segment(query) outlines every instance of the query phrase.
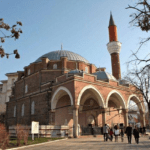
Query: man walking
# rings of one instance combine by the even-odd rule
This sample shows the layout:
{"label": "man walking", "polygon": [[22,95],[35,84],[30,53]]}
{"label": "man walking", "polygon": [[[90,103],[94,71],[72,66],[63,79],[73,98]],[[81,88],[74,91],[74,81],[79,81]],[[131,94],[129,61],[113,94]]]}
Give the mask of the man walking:
{"label": "man walking", "polygon": [[103,127],[103,132],[104,138],[104,142],[107,141],[108,137],[108,130],[109,128],[106,123]]}
{"label": "man walking", "polygon": [[132,144],[131,143],[132,137],[132,128],[130,123],[129,125],[126,129],[125,133],[127,134],[128,139],[128,143]]}

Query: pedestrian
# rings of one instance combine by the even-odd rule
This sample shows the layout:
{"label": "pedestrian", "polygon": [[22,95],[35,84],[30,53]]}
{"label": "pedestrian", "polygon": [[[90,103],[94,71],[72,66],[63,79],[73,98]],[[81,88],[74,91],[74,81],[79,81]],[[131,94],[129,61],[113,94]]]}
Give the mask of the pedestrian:
{"label": "pedestrian", "polygon": [[108,132],[109,128],[106,123],[103,127],[103,132],[104,138],[104,142],[108,140]]}
{"label": "pedestrian", "polygon": [[119,127],[118,126],[119,125],[115,126],[114,132],[115,138],[115,142],[118,142],[118,137],[120,133],[119,132]]}
{"label": "pedestrian", "polygon": [[145,135],[146,131],[146,129],[143,125],[143,135]]}
{"label": "pedestrian", "polygon": [[111,142],[113,139],[113,133],[114,135],[112,128],[110,130],[110,134]]}
{"label": "pedestrian", "polygon": [[121,137],[121,140],[123,143],[124,139],[124,130],[122,128],[120,133]]}
{"label": "pedestrian", "polygon": [[140,127],[140,133],[142,137],[143,130],[141,126]]}
{"label": "pedestrian", "polygon": [[134,131],[133,129],[133,134],[135,138],[135,141],[138,145],[139,141],[139,132],[137,127],[136,125]]}
{"label": "pedestrian", "polygon": [[130,123],[129,125],[126,129],[125,133],[127,134],[128,139],[128,143],[131,144],[132,136],[132,128]]}

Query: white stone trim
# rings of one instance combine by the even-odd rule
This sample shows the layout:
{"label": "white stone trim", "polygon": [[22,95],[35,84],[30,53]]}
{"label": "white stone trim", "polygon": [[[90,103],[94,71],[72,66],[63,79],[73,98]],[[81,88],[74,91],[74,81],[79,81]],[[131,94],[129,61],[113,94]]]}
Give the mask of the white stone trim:
{"label": "white stone trim", "polygon": [[88,89],[92,89],[97,93],[99,97],[98,101],[100,106],[105,107],[104,99],[102,95],[97,89],[97,88],[91,85],[87,85],[89,86],[86,86],[81,90],[77,100],[77,105],[80,105],[80,101],[83,93]]}
{"label": "white stone trim", "polygon": [[56,105],[58,101],[58,99],[56,99],[56,97],[59,92],[59,91],[63,90],[64,91],[69,95],[71,103],[72,106],[73,104],[73,99],[72,95],[69,90],[65,87],[62,86],[58,88],[54,93],[51,100],[51,108],[52,110],[56,108]]}
{"label": "white stone trim", "polygon": [[121,107],[125,109],[126,109],[126,104],[124,99],[122,95],[121,96],[121,92],[120,94],[117,90],[112,90],[108,95],[106,101],[106,109],[108,107],[108,103],[109,99],[112,94],[116,94],[120,97],[122,101],[124,106]]}
{"label": "white stone trim", "polygon": [[109,42],[107,45],[107,48],[110,54],[115,53],[120,53],[121,49],[121,43],[118,41],[111,41],[113,42]]}
{"label": "white stone trim", "polygon": [[[133,94],[129,96],[127,103],[127,109],[129,107],[129,103],[132,97],[134,97],[138,100],[143,112],[145,112],[145,109],[144,109],[142,104],[141,101],[137,95]],[[133,99],[132,101],[134,101],[136,103]],[[138,104],[137,105],[138,107]]]}

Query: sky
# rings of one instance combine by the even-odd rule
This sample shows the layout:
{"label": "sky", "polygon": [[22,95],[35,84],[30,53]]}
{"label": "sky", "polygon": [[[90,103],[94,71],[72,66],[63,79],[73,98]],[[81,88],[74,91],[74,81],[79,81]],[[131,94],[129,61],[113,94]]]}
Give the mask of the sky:
{"label": "sky", "polygon": [[[23,32],[18,40],[10,39],[6,39],[5,43],[1,44],[7,53],[11,53],[17,48],[21,57],[20,59],[15,59],[14,55],[10,55],[9,59],[5,58],[0,58],[0,80],[4,80],[8,78],[4,75],[7,73],[21,71],[23,71],[25,66],[27,66],[41,56],[46,53],[57,50],[61,50],[61,43],[63,43],[63,49],[71,51],[78,54],[82,56],[97,67],[105,67],[107,72],[112,73],[111,68],[111,60],[110,55],[107,49],[107,44],[109,40],[108,28],[110,16],[110,12],[111,10],[116,26],[117,24],[118,40],[122,43],[121,54],[120,52],[121,71],[122,75],[127,71],[126,62],[130,60],[130,57],[132,53],[131,51],[136,51],[139,45],[140,39],[148,37],[148,33],[142,31],[138,28],[132,26],[128,22],[132,19],[128,16],[134,11],[129,9],[124,9],[129,5],[127,4],[134,5],[138,0],[0,0],[0,4],[1,8],[0,10],[1,18],[3,18],[5,23],[12,25],[16,23],[16,21],[21,21],[23,24],[22,28]],[[149,43],[143,46],[139,53],[139,54],[143,59],[149,51]],[[9,32],[4,32],[7,34]],[[2,36],[1,32],[0,36]]]}

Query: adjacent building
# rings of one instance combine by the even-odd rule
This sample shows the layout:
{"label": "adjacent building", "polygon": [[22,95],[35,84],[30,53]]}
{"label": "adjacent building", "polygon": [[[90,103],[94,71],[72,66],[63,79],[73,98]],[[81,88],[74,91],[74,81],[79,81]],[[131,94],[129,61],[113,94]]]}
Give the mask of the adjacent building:
{"label": "adjacent building", "polygon": [[6,80],[1,80],[2,85],[1,83],[0,86],[0,114],[3,113],[7,112],[6,111],[6,102],[9,102],[9,98],[11,94],[12,90],[13,85],[14,87],[15,80],[16,82],[18,78],[18,74],[16,72],[14,73],[7,73],[6,75],[8,79]]}

